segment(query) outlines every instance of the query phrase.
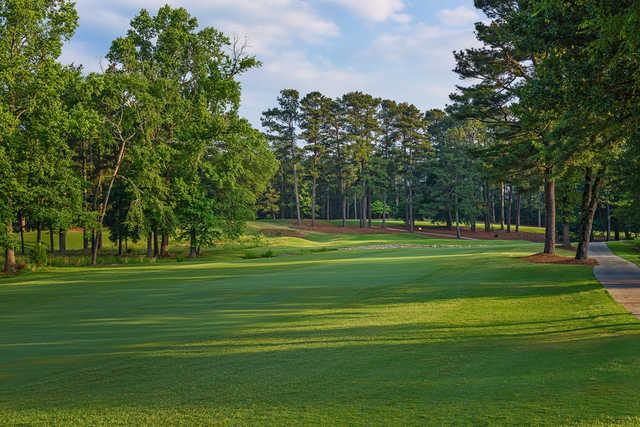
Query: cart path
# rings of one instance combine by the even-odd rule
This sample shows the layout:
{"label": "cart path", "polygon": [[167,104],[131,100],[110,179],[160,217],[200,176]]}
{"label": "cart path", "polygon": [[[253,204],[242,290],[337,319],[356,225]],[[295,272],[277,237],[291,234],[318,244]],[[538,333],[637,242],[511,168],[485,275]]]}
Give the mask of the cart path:
{"label": "cart path", "polygon": [[594,268],[594,275],[607,290],[613,298],[635,316],[640,319],[640,267],[615,255],[604,242],[595,242],[590,244],[590,256],[596,259],[599,265]]}

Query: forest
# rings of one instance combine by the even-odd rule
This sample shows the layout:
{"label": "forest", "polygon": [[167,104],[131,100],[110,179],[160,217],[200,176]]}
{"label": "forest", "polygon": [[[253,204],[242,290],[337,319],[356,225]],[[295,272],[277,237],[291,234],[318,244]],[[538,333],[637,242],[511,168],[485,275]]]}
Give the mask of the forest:
{"label": "forest", "polygon": [[[372,227],[372,219],[403,219],[409,231],[414,231],[416,220],[440,221],[460,235],[460,228],[517,230],[524,224],[545,226],[545,253],[553,254],[557,243],[577,242],[576,259],[586,259],[594,228],[605,231],[607,238],[628,238],[640,231],[640,153],[638,139],[640,79],[638,57],[640,8],[636,2],[476,1],[488,20],[475,24],[480,47],[454,52],[460,82],[446,108],[423,111],[414,105],[354,91],[334,99],[315,91],[302,96],[296,89],[284,89],[262,117],[262,131],[240,116],[241,75],[262,65],[240,42],[211,27],[203,27],[183,8],[162,7],[155,14],[143,9],[132,19],[127,33],[112,41],[102,72],[85,73],[81,65],[60,64],[61,49],[78,27],[78,14],[70,0],[0,1],[0,223],[0,246],[4,247],[4,272],[16,271],[16,254],[52,250],[56,239],[60,253],[65,251],[65,237],[69,229],[82,229],[84,253],[96,265],[104,237],[117,242],[121,256],[123,241],[146,241],[147,257],[168,256],[170,241],[186,241],[192,258],[221,239],[241,236],[245,222],[256,217],[302,221],[336,220],[344,227],[348,219],[357,219],[361,227]],[[24,232],[37,231],[37,246],[25,249]]]}

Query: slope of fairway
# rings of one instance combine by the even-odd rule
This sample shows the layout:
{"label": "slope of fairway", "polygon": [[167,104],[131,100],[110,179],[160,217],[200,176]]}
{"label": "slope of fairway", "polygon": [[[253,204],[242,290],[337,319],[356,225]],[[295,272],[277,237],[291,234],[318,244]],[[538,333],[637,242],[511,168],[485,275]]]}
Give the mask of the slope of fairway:
{"label": "slope of fairway", "polygon": [[[0,280],[0,424],[230,424],[435,424],[458,423],[477,424],[640,423],[640,402],[637,398],[640,368],[640,323],[611,300],[586,266],[531,264],[519,259],[540,249],[536,244],[517,242],[465,242],[432,240],[405,235],[315,235],[299,238],[280,237],[271,242],[281,253],[276,258],[249,260],[214,257],[197,262],[139,266],[59,269]],[[315,247],[351,246],[349,250],[296,254],[303,243]]]}

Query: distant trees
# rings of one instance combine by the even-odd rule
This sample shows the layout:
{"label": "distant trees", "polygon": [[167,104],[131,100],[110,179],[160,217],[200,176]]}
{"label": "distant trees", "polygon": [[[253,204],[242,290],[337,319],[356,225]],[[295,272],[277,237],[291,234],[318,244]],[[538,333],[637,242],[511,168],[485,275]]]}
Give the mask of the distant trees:
{"label": "distant trees", "polygon": [[[296,205],[295,194],[286,191],[295,181],[292,166],[285,170],[295,152],[297,164],[305,169],[298,171],[301,188],[311,187],[311,224],[315,225],[317,217],[340,220],[344,227],[348,218],[356,219],[361,227],[371,227],[373,217],[382,219],[384,227],[389,216],[404,218],[408,229],[414,231],[416,218],[446,218],[448,225],[465,223],[475,229],[476,221],[489,207],[483,208],[485,184],[489,179],[489,174],[477,151],[487,147],[491,138],[488,128],[478,121],[458,120],[440,110],[422,112],[412,104],[378,99],[361,92],[352,92],[333,100],[317,92],[308,93],[298,104],[299,93],[287,88],[280,93],[278,107],[265,111],[263,119],[273,151],[281,159],[281,171],[273,184],[280,187],[280,218],[295,217],[286,207]],[[263,202],[272,207],[262,210],[267,216],[274,217],[275,191],[272,198]]]}
{"label": "distant trees", "polygon": [[128,34],[113,41],[107,56],[109,63],[105,72],[83,75],[78,68],[64,67],[57,62],[64,41],[71,37],[77,24],[77,15],[70,1],[9,2],[0,7],[0,157],[1,171],[0,216],[5,225],[0,232],[0,243],[5,249],[5,271],[15,270],[15,224],[22,234],[24,225],[37,229],[39,244],[42,230],[49,229],[51,251],[55,232],[59,237],[59,249],[65,251],[65,230],[74,225],[85,229],[85,251],[91,254],[91,263],[96,264],[107,225],[122,254],[122,242],[146,238],[148,256],[167,256],[170,237],[185,237],[190,243],[190,256],[198,255],[202,247],[223,236],[236,236],[242,231],[242,221],[253,218],[258,200],[274,173],[277,163],[263,136],[238,115],[241,89],[236,76],[259,65],[254,57],[247,56],[223,34],[210,27],[199,28],[197,20],[182,8],[161,7],[155,16],[143,9],[132,21]]}

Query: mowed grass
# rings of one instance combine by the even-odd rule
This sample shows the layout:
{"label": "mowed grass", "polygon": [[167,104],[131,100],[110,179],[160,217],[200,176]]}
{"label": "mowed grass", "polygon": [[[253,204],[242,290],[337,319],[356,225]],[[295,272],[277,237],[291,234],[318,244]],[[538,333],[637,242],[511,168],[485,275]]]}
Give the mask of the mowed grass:
{"label": "mowed grass", "polygon": [[627,240],[625,241],[612,241],[607,243],[610,249],[617,255],[629,261],[633,262],[638,265],[640,265],[640,241],[636,240]]}
{"label": "mowed grass", "polygon": [[[278,425],[321,424],[329,425],[458,424],[640,424],[640,401],[637,397],[640,372],[640,323],[612,300],[594,280],[590,266],[529,264],[520,258],[540,250],[540,245],[522,242],[459,242],[404,235],[334,235],[313,233],[305,238],[279,237],[269,243],[281,252],[273,259],[242,260],[219,251],[200,261],[139,266],[54,269],[0,280],[0,424],[149,425],[163,424]],[[351,249],[308,253],[301,249],[343,246]]]}

